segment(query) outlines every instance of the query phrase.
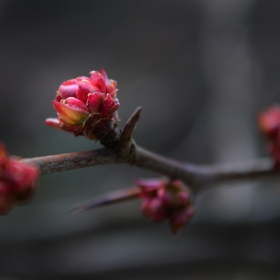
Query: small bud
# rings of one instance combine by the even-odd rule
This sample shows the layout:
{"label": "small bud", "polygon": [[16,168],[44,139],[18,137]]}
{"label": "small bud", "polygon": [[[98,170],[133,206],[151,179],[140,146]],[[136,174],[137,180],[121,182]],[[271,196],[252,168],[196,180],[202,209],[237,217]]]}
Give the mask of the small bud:
{"label": "small bud", "polygon": [[258,120],[259,127],[262,132],[267,138],[269,142],[269,149],[271,154],[274,159],[275,164],[276,166],[280,166],[280,107],[279,105],[275,105],[270,108],[265,112],[263,112],[259,115]]}
{"label": "small bud", "polygon": [[140,196],[142,199],[142,211],[147,217],[153,221],[157,222],[161,222],[165,220],[169,220],[170,225],[174,234],[177,234],[180,228],[186,224],[190,220],[194,213],[190,193],[186,186],[184,186],[181,182],[177,180],[173,181],[169,181],[157,179],[151,180],[137,180],[137,186],[141,189]]}
{"label": "small bud", "polygon": [[279,133],[280,125],[280,107],[279,105],[275,105],[270,108],[265,112],[263,112],[259,115],[258,120],[259,125],[260,129],[266,136],[271,138],[275,137]]}
{"label": "small bud", "polygon": [[[117,111],[120,107],[120,103],[116,97],[116,82],[108,79],[106,72],[102,69],[101,73],[97,71],[90,72],[91,76],[90,78],[82,76],[75,79],[71,79],[62,83],[58,89],[53,105],[59,115],[57,120],[50,118],[46,120],[46,124],[52,127],[65,131],[72,132],[75,136],[82,135],[92,140],[100,140],[102,144],[111,142],[109,140],[101,141],[103,138],[114,134],[115,123],[118,121],[118,116]],[[114,142],[115,138],[111,141]]]}
{"label": "small bud", "polygon": [[0,145],[0,162],[3,162],[4,157],[5,164],[0,166],[0,214],[6,214],[9,209],[11,208],[13,203],[18,202],[23,202],[29,200],[32,196],[35,189],[35,185],[39,175],[38,169],[35,167],[24,163],[19,160],[13,158],[9,158],[5,150],[3,145]]}
{"label": "small bud", "polygon": [[6,175],[4,176],[12,181],[12,188],[13,196],[16,201],[25,201],[29,200],[32,196],[34,192],[35,188],[35,184],[37,180],[38,176],[38,172],[37,169],[32,166],[24,164],[24,163],[18,160],[11,159],[5,171]]}

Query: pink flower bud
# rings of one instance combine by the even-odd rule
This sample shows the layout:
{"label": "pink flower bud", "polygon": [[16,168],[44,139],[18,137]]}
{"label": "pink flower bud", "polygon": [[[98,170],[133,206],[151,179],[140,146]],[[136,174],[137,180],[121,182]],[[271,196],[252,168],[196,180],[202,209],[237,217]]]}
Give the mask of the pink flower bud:
{"label": "pink flower bud", "polygon": [[259,126],[262,132],[268,137],[274,137],[279,133],[280,125],[280,106],[278,105],[277,105],[270,108],[265,112],[262,112],[259,116],[258,120]]}
{"label": "pink flower bud", "polygon": [[145,215],[153,221],[156,222],[162,222],[168,218],[168,215],[166,207],[165,207],[160,199],[156,197],[153,198],[144,200],[142,206],[142,210]]}
{"label": "pink flower bud", "polygon": [[3,145],[0,145],[0,163],[4,158],[5,164],[0,166],[0,214],[6,214],[9,209],[11,208],[13,203],[17,202],[21,202],[29,200],[32,196],[35,189],[35,185],[39,175],[38,169],[35,167],[24,163],[19,160],[13,158],[9,158],[8,154],[6,153]]}
{"label": "pink flower bud", "polygon": [[269,144],[270,152],[274,160],[275,164],[275,165],[280,166],[280,107],[279,105],[275,105],[267,110],[266,112],[262,112],[259,116],[258,118],[258,122],[260,129],[267,138],[269,142]]}
{"label": "pink flower bud", "polygon": [[24,201],[29,200],[32,196],[34,192],[35,188],[35,184],[37,180],[38,176],[38,172],[37,169],[32,166],[24,164],[24,163],[17,160],[15,160],[11,159],[5,171],[6,175],[4,176],[11,181],[12,181],[12,188],[13,196],[16,201]]}
{"label": "pink flower bud", "polygon": [[178,230],[190,220],[194,213],[190,194],[188,189],[181,182],[177,180],[173,181],[169,181],[157,179],[149,180],[137,180],[137,186],[141,189],[140,196],[142,199],[142,211],[147,217],[153,221],[157,222],[161,222],[165,220],[169,220],[170,225],[174,234],[177,234]]}
{"label": "pink flower bud", "polygon": [[[70,132],[72,132],[75,136],[82,135],[92,140],[96,140],[105,135],[112,135],[112,133],[108,131],[113,128],[118,119],[117,111],[121,105],[116,97],[116,82],[108,79],[106,72],[102,69],[101,73],[97,71],[90,72],[91,76],[90,78],[82,76],[63,82],[58,89],[53,105],[57,112],[58,116],[57,120],[50,118],[46,120],[46,124],[54,128]],[[102,142],[103,143],[110,143],[108,141]]]}

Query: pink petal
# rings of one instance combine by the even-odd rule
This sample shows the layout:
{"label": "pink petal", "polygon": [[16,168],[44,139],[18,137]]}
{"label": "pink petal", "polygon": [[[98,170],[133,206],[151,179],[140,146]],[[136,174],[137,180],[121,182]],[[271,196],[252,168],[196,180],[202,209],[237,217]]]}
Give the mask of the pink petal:
{"label": "pink petal", "polygon": [[106,86],[106,93],[109,93],[113,99],[114,98],[116,97],[116,85],[117,85],[116,81],[112,80],[109,80],[109,79],[104,69],[101,70],[101,75],[103,76]]}
{"label": "pink petal", "polygon": [[111,97],[109,93],[107,93],[104,103],[101,109],[101,116],[104,118],[108,118],[110,117],[112,113],[111,114],[111,110],[115,104],[115,102],[113,98]]}
{"label": "pink petal", "polygon": [[70,97],[65,100],[65,104],[66,104],[72,108],[79,109],[85,111],[87,111],[88,110],[86,104],[82,101],[78,99],[73,97]]}
{"label": "pink petal", "polygon": [[96,71],[92,71],[90,72],[91,76],[90,79],[93,86],[94,86],[100,90],[98,91],[104,92],[102,93],[107,93],[106,90],[106,84],[104,78],[101,74],[100,72]]}
{"label": "pink petal", "polygon": [[53,101],[53,105],[54,107],[57,111],[59,115],[59,116],[66,125],[71,125],[82,124],[84,121],[89,115],[89,114],[86,110],[82,110],[77,107],[71,107],[68,105],[61,102]]}
{"label": "pink petal", "polygon": [[56,101],[60,101],[61,99],[65,99],[69,97],[76,97],[76,93],[78,89],[78,86],[74,78],[70,80],[66,81],[62,83],[58,89],[56,97]]}
{"label": "pink petal", "polygon": [[76,93],[77,98],[85,103],[87,102],[88,94],[93,91],[97,89],[95,88],[94,88],[89,80],[83,79],[82,80],[78,82],[78,89]]}
{"label": "pink petal", "polygon": [[100,111],[100,109],[105,99],[104,97],[104,93],[100,92],[93,92],[95,93],[91,93],[88,95],[88,99],[87,104],[91,113],[99,113]]}
{"label": "pink petal", "polygon": [[48,118],[45,120],[45,124],[56,129],[60,129],[58,130],[62,129],[60,127],[60,121],[56,118]]}

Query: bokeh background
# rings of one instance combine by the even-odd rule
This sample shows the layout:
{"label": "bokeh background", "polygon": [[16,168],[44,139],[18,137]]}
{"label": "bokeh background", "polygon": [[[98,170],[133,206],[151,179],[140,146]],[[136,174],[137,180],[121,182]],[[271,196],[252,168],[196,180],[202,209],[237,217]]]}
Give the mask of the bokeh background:
{"label": "bokeh background", "polygon": [[[99,144],[51,129],[43,124],[46,117],[56,117],[51,102],[59,85],[62,81],[105,68],[110,78],[117,80],[119,91],[121,127],[138,105],[143,106],[143,113],[135,134],[135,139],[140,145],[166,156],[189,162],[209,164],[229,164],[248,160],[267,155],[265,143],[258,131],[256,123],[257,113],[280,99],[280,2],[276,0],[188,0],[162,1],[40,0],[0,0],[0,78],[1,88],[0,111],[0,138],[11,153],[23,157],[31,157],[99,148]],[[0,220],[0,279],[223,279],[280,279],[280,180],[226,186],[206,192],[196,198],[196,215],[190,224],[174,238],[166,224],[153,224],[141,215],[139,200],[74,215],[69,214],[70,207],[91,197],[113,190],[132,186],[137,178],[157,176],[151,172],[123,165],[112,165],[65,172],[43,176],[40,180],[37,192],[32,203],[15,209]]]}

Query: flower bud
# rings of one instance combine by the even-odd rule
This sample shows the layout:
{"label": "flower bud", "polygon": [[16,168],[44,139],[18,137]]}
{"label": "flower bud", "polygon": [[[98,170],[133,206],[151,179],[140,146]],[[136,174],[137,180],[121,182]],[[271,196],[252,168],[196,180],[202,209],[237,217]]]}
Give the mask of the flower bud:
{"label": "flower bud", "polygon": [[263,112],[259,115],[258,120],[259,125],[260,129],[267,137],[272,138],[277,136],[278,133],[279,135],[280,123],[280,107],[279,105],[275,105],[267,110],[266,112]]}
{"label": "flower bud", "polygon": [[258,120],[259,127],[262,132],[267,138],[269,142],[269,149],[275,163],[275,165],[280,166],[280,107],[279,105],[275,105],[270,108],[265,112],[263,112],[259,115]]}
{"label": "flower bud", "polygon": [[[63,82],[58,89],[53,105],[57,112],[58,116],[57,120],[50,118],[46,120],[46,124],[55,128],[74,133],[75,136],[82,135],[92,140],[101,140],[100,137],[105,137],[105,135],[113,135],[112,130],[118,120],[117,110],[121,106],[116,96],[116,82],[108,79],[106,72],[102,69],[101,73],[97,71],[90,72],[91,76],[90,78],[82,76]],[[108,143],[111,142],[107,140],[100,143]]]}
{"label": "flower bud", "polygon": [[5,164],[0,165],[0,214],[6,214],[9,209],[11,208],[13,203],[17,202],[21,202],[29,200],[32,196],[35,189],[35,185],[39,175],[38,169],[35,167],[24,163],[19,160],[9,157],[5,150],[3,145],[0,145],[0,162],[5,161]]}
{"label": "flower bud", "polygon": [[38,176],[38,172],[37,169],[32,166],[24,164],[24,163],[18,160],[15,160],[11,159],[5,171],[6,175],[4,176],[12,181],[12,186],[13,198],[17,201],[25,201],[29,200],[32,196],[34,192],[35,188],[35,184],[37,180]]}
{"label": "flower bud", "polygon": [[157,179],[151,180],[137,180],[137,186],[141,189],[140,196],[142,199],[142,210],[145,215],[150,219],[155,222],[161,222],[165,220],[169,220],[170,225],[174,234],[177,234],[178,230],[183,226],[190,220],[194,213],[190,193],[186,186],[184,186],[179,180],[169,181]]}

